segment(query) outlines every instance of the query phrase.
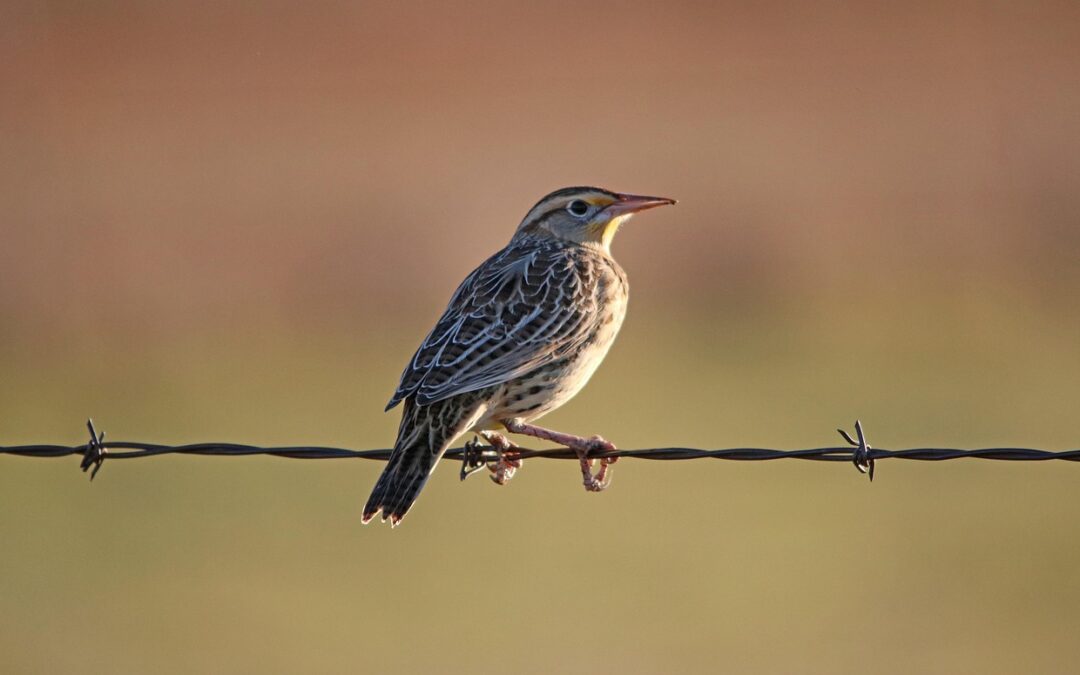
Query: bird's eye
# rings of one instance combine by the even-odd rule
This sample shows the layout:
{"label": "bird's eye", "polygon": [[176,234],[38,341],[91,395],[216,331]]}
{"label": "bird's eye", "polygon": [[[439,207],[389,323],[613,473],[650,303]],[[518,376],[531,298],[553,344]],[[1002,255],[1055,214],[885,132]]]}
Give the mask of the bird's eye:
{"label": "bird's eye", "polygon": [[583,216],[589,211],[589,204],[582,200],[573,200],[567,207],[568,211],[572,214],[579,217]]}

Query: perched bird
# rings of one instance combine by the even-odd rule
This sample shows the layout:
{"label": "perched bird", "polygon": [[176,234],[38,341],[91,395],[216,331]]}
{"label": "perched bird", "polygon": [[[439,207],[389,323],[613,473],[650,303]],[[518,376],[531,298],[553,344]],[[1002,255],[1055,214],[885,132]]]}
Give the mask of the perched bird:
{"label": "perched bird", "polygon": [[395,526],[409,511],[444,452],[457,437],[471,430],[497,449],[500,459],[488,466],[496,483],[504,484],[521,464],[508,453],[517,447],[498,430],[544,439],[574,450],[579,456],[585,488],[591,492],[605,489],[609,459],[602,459],[596,476],[588,453],[615,450],[615,446],[598,436],[584,438],[535,426],[529,422],[561,406],[583,387],[608,352],[623,322],[628,298],[627,275],[611,256],[610,245],[618,227],[638,211],[676,203],[672,199],[621,194],[594,187],[569,187],[544,196],[525,216],[507,246],[484,262],[461,283],[438,322],[407,365],[386,410],[405,402],[394,450],[363,511],[364,524],[380,513]]}

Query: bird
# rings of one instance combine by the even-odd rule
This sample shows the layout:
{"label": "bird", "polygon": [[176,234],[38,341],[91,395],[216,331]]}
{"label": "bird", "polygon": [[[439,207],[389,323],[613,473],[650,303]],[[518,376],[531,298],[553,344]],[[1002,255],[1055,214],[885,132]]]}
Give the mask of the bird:
{"label": "bird", "polygon": [[599,493],[609,484],[608,467],[615,458],[602,458],[596,475],[589,454],[614,452],[615,446],[600,436],[582,437],[537,426],[531,422],[565,403],[583,388],[607,354],[624,320],[628,298],[628,276],[611,255],[611,242],[620,226],[639,211],[677,203],[674,199],[619,193],[596,187],[567,187],[547,194],[528,211],[506,246],[479,265],[457,288],[442,315],[406,366],[385,411],[404,404],[394,448],[364,507],[362,521],[365,525],[379,514],[394,527],[406,516],[447,448],[461,435],[472,432],[492,446],[499,459],[487,465],[496,484],[505,484],[522,464],[512,453],[518,448],[505,433],[534,437],[572,449],[578,456],[585,490]]}

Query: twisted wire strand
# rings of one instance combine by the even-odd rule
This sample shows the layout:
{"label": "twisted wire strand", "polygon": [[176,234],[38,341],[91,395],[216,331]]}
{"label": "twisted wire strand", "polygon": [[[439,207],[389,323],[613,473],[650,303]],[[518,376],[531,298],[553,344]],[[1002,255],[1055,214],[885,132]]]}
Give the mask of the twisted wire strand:
{"label": "twisted wire strand", "polygon": [[[941,461],[967,458],[1003,461],[1080,461],[1080,449],[1057,451],[1009,447],[970,449],[936,448],[932,447],[891,450],[871,448],[866,442],[861,422],[856,421],[857,441],[842,430],[838,430],[850,446],[786,450],[759,448],[732,448],[712,450],[678,447],[621,450],[591,454],[595,458],[613,457],[665,461],[712,459],[740,461],[765,461],[787,459],[833,462],[851,462],[872,480],[876,459],[902,459],[920,461]],[[87,421],[91,441],[80,445],[38,444],[0,447],[0,455],[31,457],[61,457],[77,455],[82,457],[81,469],[90,470],[92,479],[106,459],[130,459],[174,454],[206,456],[240,456],[265,455],[297,459],[329,459],[352,458],[385,461],[390,457],[391,449],[352,450],[342,448],[315,446],[290,446],[264,447],[242,444],[218,442],[172,445],[130,441],[104,442],[104,433],[97,433],[91,421]],[[463,461],[463,477],[470,469],[497,460],[497,450],[469,442],[464,447],[447,450],[444,458]],[[513,457],[521,459],[537,458],[577,460],[578,456],[572,449],[564,448],[531,450],[522,448],[513,452]]]}
{"label": "twisted wire strand", "polygon": [[[129,459],[174,454],[206,456],[241,456],[264,455],[300,459],[331,459],[352,458],[385,461],[389,459],[391,449],[354,450],[316,446],[297,446],[263,447],[240,444],[212,442],[172,446],[138,442],[108,442],[106,457],[110,459]],[[629,449],[589,454],[593,459],[611,457],[677,461],[709,458],[740,461],[762,461],[784,459],[798,459],[816,461],[852,461],[852,449],[845,447],[829,447],[789,450],[754,448],[701,449],[678,447]],[[1012,461],[1038,461],[1051,460],[1080,461],[1080,450],[1053,451],[1025,448],[988,448],[972,449],[914,448],[891,450],[874,448],[869,452],[871,459],[903,459],[923,461],[938,461],[967,458]],[[77,455],[86,456],[91,449],[90,444],[70,446],[45,444],[14,446],[0,446],[0,455],[47,458]],[[523,449],[512,454],[517,458],[579,459],[574,451],[566,448],[537,449]],[[469,451],[466,447],[449,449],[444,455],[446,459],[461,460]],[[494,450],[484,449],[478,457],[488,462],[498,459]]]}

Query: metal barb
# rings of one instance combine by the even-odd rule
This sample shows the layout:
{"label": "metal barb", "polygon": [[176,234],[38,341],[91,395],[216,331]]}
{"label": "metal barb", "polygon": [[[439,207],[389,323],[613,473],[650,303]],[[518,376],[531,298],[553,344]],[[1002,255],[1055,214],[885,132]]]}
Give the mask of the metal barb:
{"label": "metal barb", "polygon": [[483,456],[484,447],[477,438],[465,443],[461,454],[462,466],[460,472],[460,480],[463,481],[478,470],[486,466]]}
{"label": "metal barb", "polygon": [[87,419],[87,426],[90,438],[85,448],[84,454],[80,466],[83,472],[86,472],[93,467],[90,473],[90,480],[93,481],[101,467],[108,453],[103,444],[105,437],[105,432],[96,432],[92,419]]}
{"label": "metal barb", "polygon": [[847,443],[855,447],[852,453],[852,460],[855,466],[860,473],[868,474],[869,479],[872,483],[874,477],[875,461],[870,452],[872,448],[866,441],[865,435],[860,420],[856,420],[855,425],[855,429],[858,440],[853,439],[844,429],[836,429]]}

